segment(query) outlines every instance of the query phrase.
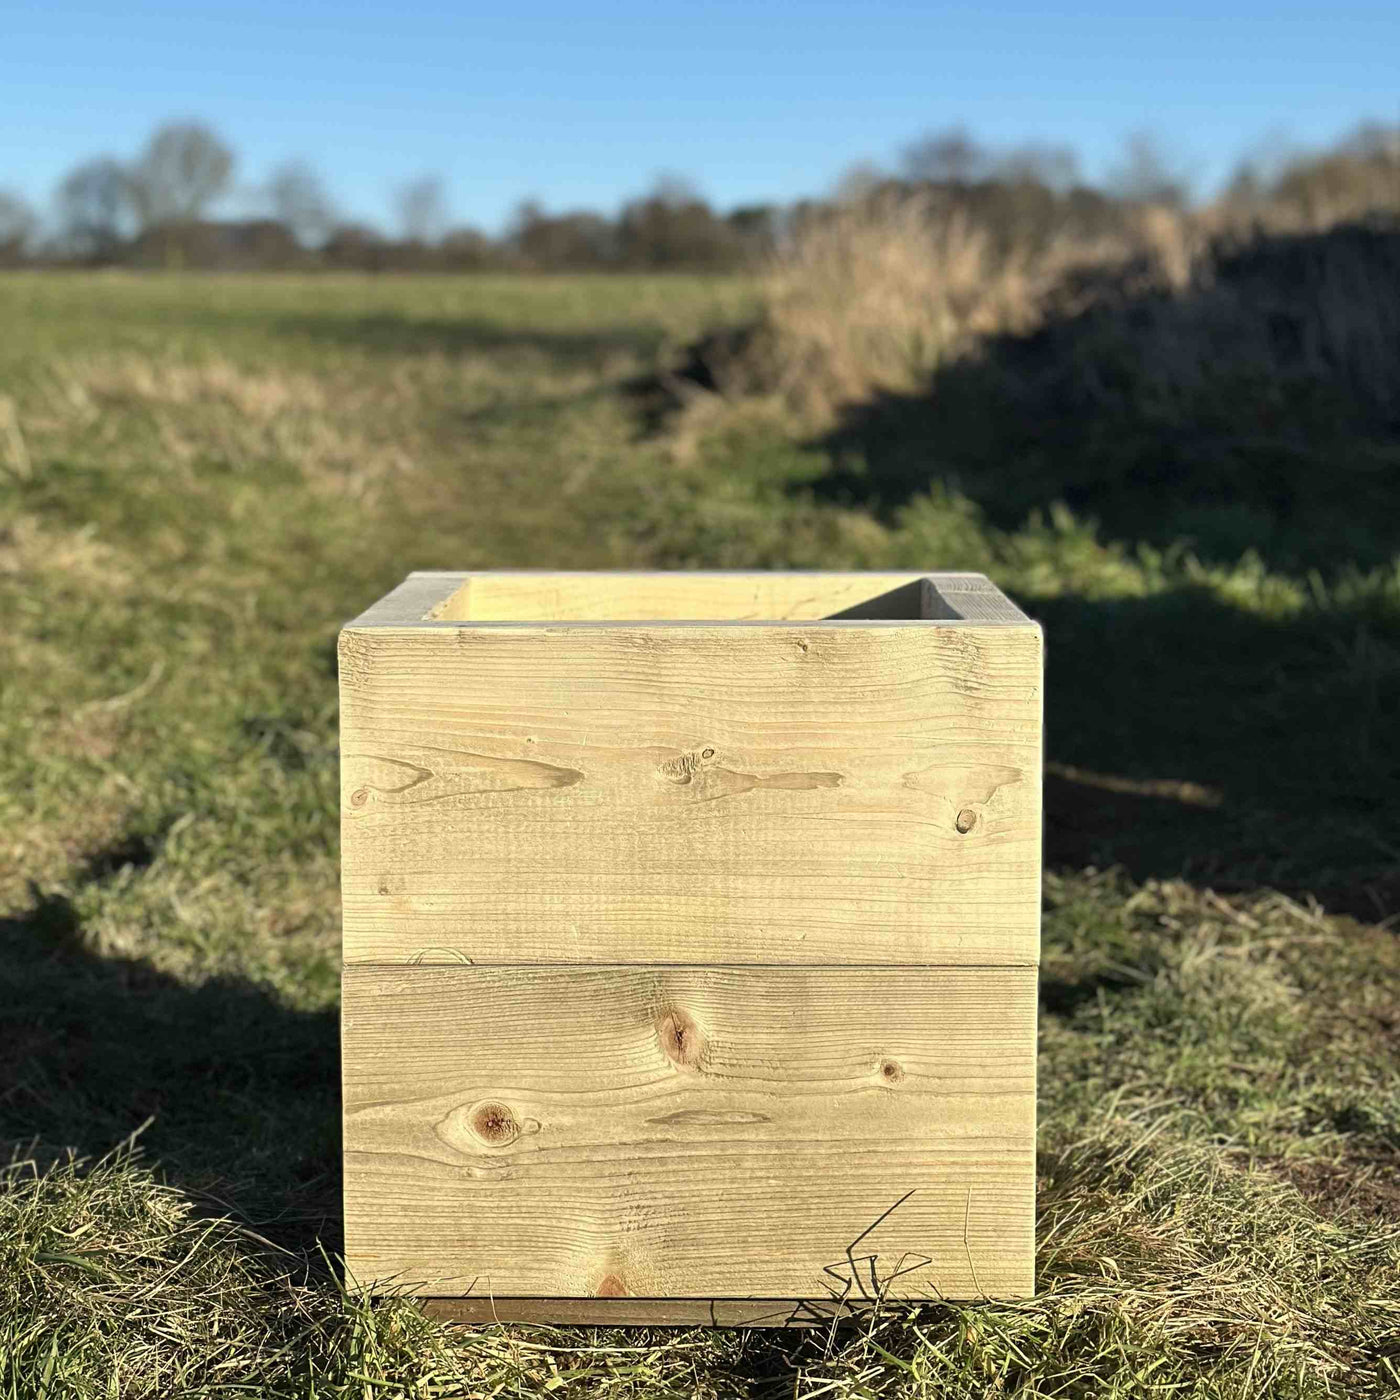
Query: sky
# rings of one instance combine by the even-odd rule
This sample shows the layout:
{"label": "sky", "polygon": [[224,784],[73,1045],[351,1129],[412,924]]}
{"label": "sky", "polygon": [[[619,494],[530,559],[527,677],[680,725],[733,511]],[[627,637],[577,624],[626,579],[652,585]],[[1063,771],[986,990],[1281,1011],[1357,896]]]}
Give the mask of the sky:
{"label": "sky", "polygon": [[720,208],[822,194],[859,161],[895,165],[901,146],[927,131],[963,125],[988,143],[1051,142],[1074,146],[1091,178],[1111,168],[1129,132],[1155,131],[1208,193],[1246,149],[1282,138],[1306,147],[1331,141],[1364,119],[1400,122],[1400,4],[1131,3],[898,3],[894,0],[687,0],[495,0],[246,0],[236,5],[198,0],[0,1],[0,183],[45,209],[57,179],[93,154],[133,157],[159,122],[196,117],[212,125],[237,152],[238,209],[279,161],[300,157],[316,167],[347,216],[388,224],[396,185],[425,172],[444,178],[454,220],[497,231],[526,196],[554,211],[582,207],[611,211],[668,172],[686,176]]}

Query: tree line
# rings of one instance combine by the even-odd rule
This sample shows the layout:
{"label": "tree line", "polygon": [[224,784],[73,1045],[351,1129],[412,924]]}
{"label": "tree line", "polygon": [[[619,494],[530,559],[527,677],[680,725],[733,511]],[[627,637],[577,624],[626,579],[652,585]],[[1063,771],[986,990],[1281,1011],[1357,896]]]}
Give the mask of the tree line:
{"label": "tree line", "polygon": [[496,237],[452,219],[444,182],[430,173],[407,180],[393,191],[394,231],[343,217],[319,173],[301,160],[276,167],[263,183],[239,194],[252,211],[242,218],[213,217],[212,211],[233,192],[235,153],[214,130],[200,122],[175,122],[160,127],[133,160],[101,156],[81,163],[58,181],[47,220],[16,192],[0,190],[0,264],[212,268],[344,268],[364,270],[585,269],[731,269],[752,261],[773,244],[780,212],[776,205],[743,208],[721,215],[684,180],[668,176],[611,218],[591,211],[549,214],[534,200],[521,203],[504,234]]}
{"label": "tree line", "polygon": [[[444,181],[429,173],[406,180],[393,192],[394,231],[344,217],[318,173],[301,160],[283,163],[255,188],[238,191],[250,212],[242,218],[214,217],[212,211],[234,191],[235,153],[219,134],[201,122],[163,124],[134,158],[97,157],[80,163],[56,184],[47,218],[16,193],[0,189],[0,266],[116,266],[221,270],[337,268],[370,271],[560,270],[731,270],[754,264],[771,254],[804,220],[820,218],[846,199],[914,192],[959,206],[996,237],[1019,246],[1064,234],[1092,236],[1111,232],[1145,204],[1185,209],[1194,195],[1190,171],[1147,135],[1129,137],[1121,161],[1096,185],[1084,179],[1073,150],[1052,144],[989,147],[961,128],[932,133],[904,147],[893,170],[870,165],[850,170],[832,199],[758,204],[719,213],[685,180],[667,176],[611,216],[588,210],[554,213],[527,199],[498,237],[453,220]],[[1400,130],[1367,124],[1326,152],[1308,154],[1276,145],[1241,160],[1220,201],[1240,205],[1288,202],[1302,209],[1327,202],[1400,207]]]}

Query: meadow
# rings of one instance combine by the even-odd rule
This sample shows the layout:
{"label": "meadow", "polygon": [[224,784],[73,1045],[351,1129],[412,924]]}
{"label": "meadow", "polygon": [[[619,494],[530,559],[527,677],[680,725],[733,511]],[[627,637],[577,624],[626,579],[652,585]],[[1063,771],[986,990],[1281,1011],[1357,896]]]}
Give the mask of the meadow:
{"label": "meadow", "polygon": [[[1400,572],[1389,311],[1303,309],[1296,352],[1254,335],[1251,307],[1277,315],[1255,266],[1222,265],[1208,289],[1186,281],[1031,327],[943,286],[958,323],[939,341],[911,329],[895,372],[849,374],[877,350],[824,341],[798,301],[752,278],[687,276],[225,277],[14,273],[0,279],[0,1143],[0,1397],[34,1397],[861,1396],[1377,1396],[1400,1391]],[[1038,1176],[1038,1296],[1032,1302],[887,1307],[851,1327],[791,1333],[438,1326],[400,1300],[369,1300],[339,1282],[336,631],[412,568],[980,568],[1046,626],[1048,757]],[[1293,285],[1320,258],[1319,299],[1337,287],[1331,256],[1302,242],[1269,245]],[[771,342],[796,323],[802,373],[773,368]],[[1391,244],[1344,264],[1383,279]],[[969,253],[968,287],[1007,288]],[[836,379],[820,404],[795,391]]]}

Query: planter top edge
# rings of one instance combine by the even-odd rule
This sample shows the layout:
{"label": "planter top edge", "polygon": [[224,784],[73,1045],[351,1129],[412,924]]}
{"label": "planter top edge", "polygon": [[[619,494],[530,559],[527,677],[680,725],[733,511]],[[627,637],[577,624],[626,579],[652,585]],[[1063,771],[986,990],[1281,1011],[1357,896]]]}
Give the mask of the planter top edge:
{"label": "planter top edge", "polygon": [[415,571],[346,626],[351,627],[564,627],[827,626],[887,624],[1028,624],[1032,621],[985,575],[973,572],[863,571],[600,571],[492,570],[475,572]]}
{"label": "planter top edge", "polygon": [[641,629],[652,631],[710,629],[736,630],[767,629],[813,630],[980,628],[991,627],[1043,631],[1040,623],[1029,617],[988,619],[970,618],[902,619],[647,619],[568,620],[459,620],[378,618],[367,613],[342,625],[341,632],[380,631],[529,631],[631,631]]}

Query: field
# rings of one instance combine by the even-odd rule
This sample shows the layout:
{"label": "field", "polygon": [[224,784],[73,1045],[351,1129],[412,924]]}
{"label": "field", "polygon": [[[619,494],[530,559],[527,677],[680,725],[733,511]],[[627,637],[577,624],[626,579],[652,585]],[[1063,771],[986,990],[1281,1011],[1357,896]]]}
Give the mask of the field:
{"label": "field", "polygon": [[[755,281],[675,276],[231,279],[15,274],[0,279],[0,1064],[0,1138],[14,1153],[0,1177],[0,1397],[659,1395],[1367,1396],[1400,1390],[1400,563],[1380,505],[1396,471],[1393,437],[1333,413],[1308,451],[1251,426],[1248,507],[1187,519],[1125,472],[1104,499],[1102,526],[1058,503],[1085,497],[1065,462],[1106,461],[1124,421],[1047,446],[1011,434],[982,443],[1007,471],[918,478],[947,441],[971,442],[979,386],[962,383],[963,418],[932,419],[908,397],[873,393],[859,415],[820,425],[770,397],[727,398],[673,373],[691,343],[752,321],[763,291]],[[1047,629],[1047,870],[1041,1003],[1038,1298],[1030,1304],[891,1308],[847,1331],[781,1334],[436,1327],[403,1302],[371,1302],[339,1287],[336,629],[412,568],[967,567],[986,570]],[[1280,481],[1315,491],[1318,526],[1270,513]]]}

